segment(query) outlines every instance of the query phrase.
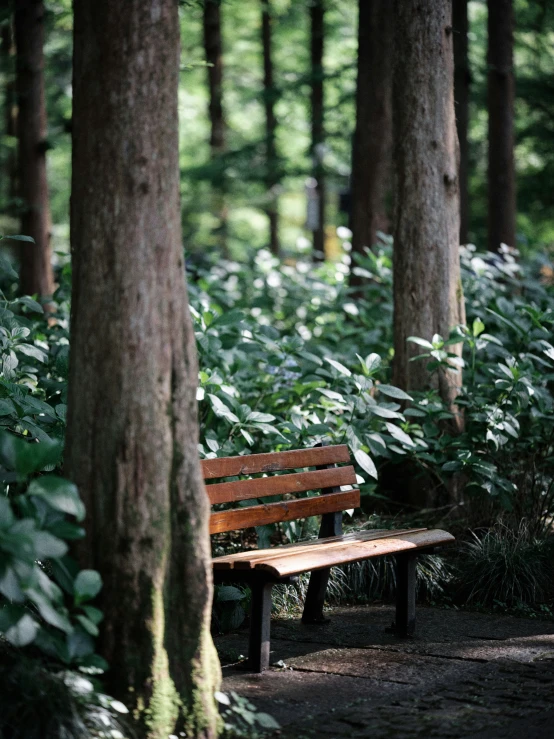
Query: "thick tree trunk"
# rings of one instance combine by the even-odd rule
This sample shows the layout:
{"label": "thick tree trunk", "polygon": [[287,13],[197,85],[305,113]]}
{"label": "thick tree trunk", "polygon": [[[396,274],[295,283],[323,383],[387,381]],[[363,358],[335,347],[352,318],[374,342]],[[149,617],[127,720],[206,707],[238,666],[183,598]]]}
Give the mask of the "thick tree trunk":
{"label": "thick tree trunk", "polygon": [[[358,67],[356,102],[356,125],[353,144],[352,167],[352,189],[351,212],[352,254],[362,254],[365,246],[371,248],[376,240],[376,231],[388,231],[389,225],[386,210],[386,193],[390,189],[392,142],[392,36],[393,26],[392,6],[388,0],[359,0]],[[361,282],[354,274],[350,282],[355,285]]]}
{"label": "thick tree trunk", "polygon": [[323,160],[324,132],[324,89],[323,85],[324,77],[323,59],[324,51],[324,30],[325,0],[313,0],[310,9],[311,76],[311,152],[313,167],[313,175],[317,184],[315,190],[318,206],[317,226],[313,232],[313,243],[314,259],[323,260],[325,256],[325,182]]}
{"label": "thick tree trunk", "polygon": [[20,291],[25,294],[52,295],[54,287],[51,263],[50,234],[50,216],[46,166],[46,140],[47,130],[43,67],[44,7],[42,0],[15,0],[14,26],[16,49],[16,86],[18,109],[17,129],[18,145],[19,195],[22,201],[21,233],[34,238],[35,244],[21,242],[20,249],[21,258]]}
{"label": "thick tree trunk", "polygon": [[[223,51],[221,25],[221,0],[204,0],[203,30],[204,34],[204,47],[207,66],[209,97],[210,141],[212,160],[217,161],[225,151],[226,145],[226,124],[223,105]],[[224,172],[220,172],[213,178],[213,203],[212,210],[218,222],[215,232],[218,245],[223,252],[227,253],[227,211],[225,194],[226,190]]]}
{"label": "thick tree trunk", "polygon": [[407,342],[409,335],[429,340],[437,333],[447,338],[452,327],[465,321],[459,262],[459,227],[458,148],[454,115],[452,34],[450,0],[395,0],[395,31],[393,97],[395,195],[393,274],[394,308],[394,383],[405,390],[423,390],[435,384],[446,402],[453,406],[462,373],[441,372],[436,380],[426,369],[427,360],[409,361],[421,352],[421,347]]}
{"label": "thick tree trunk", "polygon": [[208,526],[209,510],[198,461],[196,392],[197,370],[194,338],[187,302],[180,228],[177,99],[179,64],[179,25],[176,0],[158,0],[154,3],[75,0],[72,197],[71,202],[71,237],[73,272],[70,369],[66,463],[68,475],[79,487],[88,512],[86,537],[80,548],[81,565],[98,569],[105,583],[100,601],[105,614],[100,649],[110,664],[109,687],[138,717],[141,736],[158,739],[181,730],[194,737],[216,737],[217,716],[213,696],[219,680],[219,666],[209,632],[212,588]]}
{"label": "thick tree trunk", "polygon": [[278,162],[276,147],[276,131],[277,123],[274,109],[276,98],[276,90],[274,82],[272,51],[272,21],[270,0],[262,0],[262,39],[264,76],[263,74],[264,102],[266,121],[266,180],[267,196],[269,204],[266,210],[269,222],[269,242],[271,253],[279,255],[279,227],[278,204],[275,190],[279,183]]}
{"label": "thick tree trunk", "polygon": [[488,100],[489,122],[488,187],[488,245],[490,250],[498,252],[501,242],[513,247],[516,245],[516,197],[514,151],[514,126],[513,122],[515,86],[513,64],[513,13],[512,0],[488,0]]}
{"label": "thick tree trunk", "polygon": [[469,240],[469,193],[468,188],[469,166],[468,127],[469,119],[469,108],[471,77],[468,53],[468,33],[469,29],[468,16],[468,0],[453,0],[454,69],[454,90],[456,121],[460,153],[459,176],[460,202],[460,244],[466,244]]}

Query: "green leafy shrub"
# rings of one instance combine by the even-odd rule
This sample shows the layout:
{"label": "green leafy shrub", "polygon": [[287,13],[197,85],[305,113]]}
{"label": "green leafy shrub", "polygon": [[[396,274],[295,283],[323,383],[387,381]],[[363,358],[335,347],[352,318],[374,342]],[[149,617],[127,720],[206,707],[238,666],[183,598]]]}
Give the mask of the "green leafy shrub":
{"label": "green leafy shrub", "polygon": [[281,727],[272,716],[264,712],[259,712],[253,704],[245,698],[232,691],[225,693],[217,691],[215,695],[223,722],[223,730],[221,734],[221,739],[256,739],[269,731],[273,731]]}
{"label": "green leafy shrub", "polygon": [[35,475],[45,468],[57,466],[61,453],[61,444],[57,442],[27,442],[5,432],[0,437],[0,472],[5,484],[5,490],[0,496],[0,635],[14,647],[35,647],[62,664],[104,668],[105,662],[94,653],[94,643],[102,613],[89,603],[101,589],[100,575],[95,571],[79,569],[68,553],[68,543],[83,536],[84,532],[79,524],[84,517],[85,511],[75,486],[62,478],[52,475]]}
{"label": "green leafy shrub", "polygon": [[133,739],[134,735],[124,718],[128,711],[124,705],[104,694],[96,681],[89,676],[68,670],[54,671],[39,660],[22,657],[18,650],[2,651],[0,666],[0,737],[7,739],[113,739]]}

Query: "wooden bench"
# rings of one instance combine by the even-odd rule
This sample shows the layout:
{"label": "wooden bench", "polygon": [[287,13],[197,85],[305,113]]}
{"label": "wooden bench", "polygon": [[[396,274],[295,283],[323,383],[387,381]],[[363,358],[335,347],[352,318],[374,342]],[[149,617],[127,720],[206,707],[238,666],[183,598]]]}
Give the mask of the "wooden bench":
{"label": "wooden bench", "polygon": [[[341,490],[341,486],[353,486],[356,482],[354,466],[336,466],[351,461],[347,445],[338,445],[283,452],[203,460],[202,465],[207,492],[212,506],[284,494],[282,501],[211,512],[210,533],[215,534],[229,531],[321,515],[319,538],[311,541],[221,556],[213,559],[214,582],[245,583],[251,587],[252,602],[249,647],[249,667],[260,673],[269,666],[270,638],[271,592],[274,583],[292,583],[300,573],[311,572],[302,620],[306,624],[322,623],[324,601],[331,567],[387,554],[396,555],[397,581],[396,620],[392,627],[398,635],[404,637],[413,635],[415,628],[415,567],[417,554],[432,551],[434,547],[452,542],[455,538],[445,531],[424,529],[392,530],[369,530],[342,535],[342,511],[359,507],[361,493],[355,489]],[[212,483],[216,479],[286,471],[295,471],[288,474]],[[292,493],[304,493],[320,489],[321,495],[289,500]],[[296,471],[304,468],[316,468],[311,471]]]}

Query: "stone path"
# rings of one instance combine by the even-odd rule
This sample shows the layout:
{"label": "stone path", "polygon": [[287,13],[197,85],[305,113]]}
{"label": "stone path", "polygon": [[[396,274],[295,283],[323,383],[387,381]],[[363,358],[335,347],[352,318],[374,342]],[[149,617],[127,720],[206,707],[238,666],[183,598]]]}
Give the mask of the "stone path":
{"label": "stone path", "polygon": [[272,668],[261,676],[242,671],[236,660],[247,651],[247,631],[218,637],[216,641],[224,669],[224,690],[233,690],[250,699],[259,709],[273,715],[283,728],[273,735],[293,739],[320,737],[324,739],[402,737],[494,739],[554,739],[554,622],[419,607],[418,612],[418,634],[415,639],[402,641],[384,632],[393,619],[393,609],[386,606],[335,608],[329,612],[331,623],[320,626],[303,626],[299,620],[272,620]]}

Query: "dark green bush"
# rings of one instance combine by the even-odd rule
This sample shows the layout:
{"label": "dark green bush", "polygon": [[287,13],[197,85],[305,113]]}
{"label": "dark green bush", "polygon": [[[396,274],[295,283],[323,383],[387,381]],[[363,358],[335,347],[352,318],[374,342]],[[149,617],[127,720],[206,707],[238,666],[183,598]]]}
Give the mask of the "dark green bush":
{"label": "dark green bush", "polygon": [[473,540],[462,546],[458,567],[458,579],[461,601],[471,605],[491,607],[502,604],[512,607],[522,604],[533,606],[551,601],[554,596],[554,574],[552,567],[554,552],[554,537],[537,538],[524,520],[517,528],[499,524],[485,532],[473,535]]}

